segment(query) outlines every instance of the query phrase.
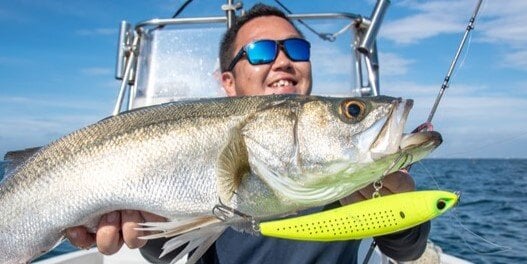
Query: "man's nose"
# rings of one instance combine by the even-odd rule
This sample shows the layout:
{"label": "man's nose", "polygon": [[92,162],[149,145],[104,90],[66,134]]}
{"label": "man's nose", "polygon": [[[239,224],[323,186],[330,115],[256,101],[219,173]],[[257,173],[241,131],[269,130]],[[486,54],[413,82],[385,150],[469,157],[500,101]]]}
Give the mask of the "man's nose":
{"label": "man's nose", "polygon": [[293,63],[294,62],[290,60],[283,49],[284,48],[280,48],[277,56],[275,60],[272,65],[272,69],[275,70],[288,70],[292,69]]}

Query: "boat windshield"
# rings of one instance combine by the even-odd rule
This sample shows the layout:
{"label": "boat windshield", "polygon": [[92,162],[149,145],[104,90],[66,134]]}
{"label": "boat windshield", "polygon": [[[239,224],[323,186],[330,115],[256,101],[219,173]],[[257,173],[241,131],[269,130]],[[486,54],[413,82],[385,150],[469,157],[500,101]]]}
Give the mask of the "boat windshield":
{"label": "boat windshield", "polygon": [[[186,99],[225,96],[219,80],[219,64],[218,53],[220,40],[226,29],[225,23],[195,23],[191,24],[168,24],[161,27],[152,27],[141,31],[138,59],[131,99],[132,108]],[[354,34],[353,20],[347,17],[340,17],[329,19],[301,19],[311,27],[333,38],[332,41],[325,40],[296,21],[297,26],[311,43],[311,55],[313,78],[313,94],[320,95],[352,95],[357,96],[357,79],[355,75]]]}

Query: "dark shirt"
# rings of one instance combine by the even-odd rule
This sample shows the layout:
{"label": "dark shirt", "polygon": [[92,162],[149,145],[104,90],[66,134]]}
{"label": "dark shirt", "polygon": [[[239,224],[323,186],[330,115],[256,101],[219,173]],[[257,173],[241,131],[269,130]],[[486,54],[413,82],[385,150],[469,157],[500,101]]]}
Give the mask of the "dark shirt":
{"label": "dark shirt", "polygon": [[[340,242],[304,242],[257,236],[238,232],[228,228],[224,233],[211,247],[198,262],[203,264],[258,263],[296,263],[356,263],[362,260],[357,260],[357,256],[360,240],[356,240]],[[375,238],[376,243],[384,254],[396,260],[405,261],[417,259],[425,250],[430,227],[430,221],[419,226],[394,234]],[[178,253],[174,252],[161,259],[157,258],[161,251],[161,246],[167,240],[160,239],[150,241],[140,251],[146,259],[153,263],[169,263]]]}
{"label": "dark shirt", "polygon": [[209,258],[200,263],[206,264],[217,263],[225,264],[254,263],[268,263],[272,264],[281,263],[356,263],[356,254],[349,252],[356,252],[360,244],[360,240],[340,242],[306,242],[296,241],[252,235],[235,231],[229,228],[225,232],[218,240],[215,244],[214,252],[216,257],[212,263]]}

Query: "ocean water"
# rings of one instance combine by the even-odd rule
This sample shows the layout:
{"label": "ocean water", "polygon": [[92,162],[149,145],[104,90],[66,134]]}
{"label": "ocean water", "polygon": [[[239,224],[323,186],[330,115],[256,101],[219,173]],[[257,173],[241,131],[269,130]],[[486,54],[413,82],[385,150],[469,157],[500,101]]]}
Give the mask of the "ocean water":
{"label": "ocean water", "polygon": [[438,218],[432,222],[431,240],[441,247],[444,252],[469,260],[475,263],[527,263],[527,205],[527,159],[434,159],[423,161],[414,165],[411,172],[415,179],[419,189],[442,189],[461,192],[461,199],[459,205],[450,212]]}
{"label": "ocean water", "polygon": [[[418,189],[440,189],[461,192],[461,199],[459,205],[451,211],[433,221],[430,239],[445,252],[476,263],[527,263],[527,253],[525,249],[527,242],[527,159],[429,159],[413,165],[411,172],[415,179]],[[76,249],[66,242],[50,252],[45,257],[69,252]],[[0,176],[4,170],[0,167]]]}

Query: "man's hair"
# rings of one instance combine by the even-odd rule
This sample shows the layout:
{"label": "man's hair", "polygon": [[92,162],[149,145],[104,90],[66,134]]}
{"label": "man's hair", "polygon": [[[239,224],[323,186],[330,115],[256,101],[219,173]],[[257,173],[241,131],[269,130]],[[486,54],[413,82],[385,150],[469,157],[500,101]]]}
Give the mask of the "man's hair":
{"label": "man's hair", "polygon": [[235,43],[236,37],[241,27],[251,20],[259,17],[268,16],[274,16],[282,18],[289,22],[302,37],[303,35],[288,17],[279,9],[275,7],[259,3],[258,3],[240,17],[236,19],[236,21],[224,34],[221,42],[219,51],[220,65],[221,72],[227,71],[230,63],[235,55],[234,54]]}

